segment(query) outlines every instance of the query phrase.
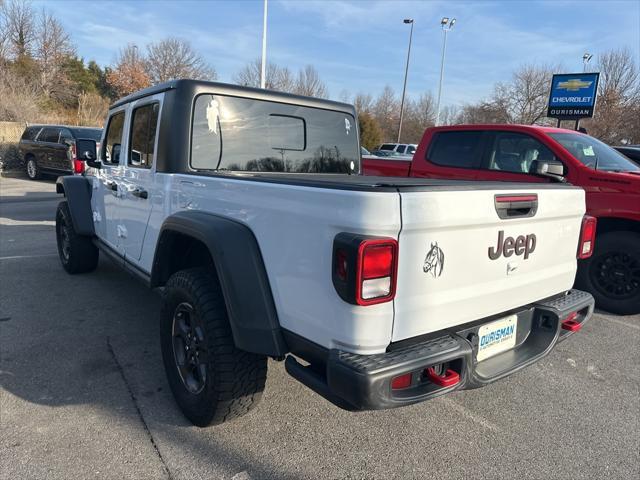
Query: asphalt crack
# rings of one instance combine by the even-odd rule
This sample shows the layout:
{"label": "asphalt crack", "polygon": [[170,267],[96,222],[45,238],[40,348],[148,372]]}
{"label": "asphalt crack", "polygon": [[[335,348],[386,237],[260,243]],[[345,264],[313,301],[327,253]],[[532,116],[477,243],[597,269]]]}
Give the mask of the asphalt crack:
{"label": "asphalt crack", "polygon": [[107,348],[115,364],[126,387],[141,423],[157,456],[161,463],[166,475],[166,477],[170,480],[174,479],[155,441],[146,421],[145,420],[138,403],[137,399],[125,374],[124,369],[117,357],[110,341],[110,337],[107,337]]}

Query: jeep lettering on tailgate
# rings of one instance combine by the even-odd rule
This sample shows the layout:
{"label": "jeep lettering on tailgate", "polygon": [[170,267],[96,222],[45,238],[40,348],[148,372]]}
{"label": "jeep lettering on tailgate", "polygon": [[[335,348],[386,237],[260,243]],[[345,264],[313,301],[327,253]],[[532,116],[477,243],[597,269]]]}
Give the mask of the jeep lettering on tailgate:
{"label": "jeep lettering on tailgate", "polygon": [[524,260],[528,259],[529,255],[535,251],[537,238],[535,234],[521,235],[514,239],[513,237],[508,237],[504,238],[504,231],[498,231],[498,238],[496,247],[489,247],[488,251],[488,255],[491,260],[497,260],[502,254],[506,258],[511,256],[514,253],[519,256],[524,254]]}

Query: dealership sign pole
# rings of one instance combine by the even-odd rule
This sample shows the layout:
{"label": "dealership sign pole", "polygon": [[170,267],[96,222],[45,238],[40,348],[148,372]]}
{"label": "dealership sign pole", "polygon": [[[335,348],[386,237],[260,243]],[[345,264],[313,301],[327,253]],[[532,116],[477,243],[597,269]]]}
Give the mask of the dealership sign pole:
{"label": "dealership sign pole", "polygon": [[548,117],[557,119],[557,125],[559,128],[561,120],[575,120],[575,130],[579,128],[580,119],[585,118],[593,117],[595,107],[599,77],[599,73],[578,73],[576,74],[554,74],[552,79],[551,88],[548,106]]}

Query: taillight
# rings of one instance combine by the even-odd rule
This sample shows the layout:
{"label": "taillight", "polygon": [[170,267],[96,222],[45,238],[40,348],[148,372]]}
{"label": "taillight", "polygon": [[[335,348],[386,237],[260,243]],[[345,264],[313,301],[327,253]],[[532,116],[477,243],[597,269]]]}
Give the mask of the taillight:
{"label": "taillight", "polygon": [[74,168],[74,173],[79,174],[83,173],[85,165],[84,162],[76,159],[73,160]]}
{"label": "taillight", "polygon": [[360,305],[368,305],[388,301],[393,297],[395,288],[395,268],[397,264],[397,242],[393,239],[384,239],[380,240],[365,240],[360,244],[358,254],[358,266],[356,282],[356,302]]}
{"label": "taillight", "polygon": [[593,253],[595,245],[595,241],[597,221],[598,220],[594,217],[586,215],[583,218],[577,255],[577,259],[585,259],[590,257]]}
{"label": "taillight", "polygon": [[372,238],[353,234],[341,233],[336,238],[334,242],[333,265],[332,277],[335,288],[342,299],[353,304],[366,306],[391,301],[395,295],[398,254],[398,242],[392,238]]}

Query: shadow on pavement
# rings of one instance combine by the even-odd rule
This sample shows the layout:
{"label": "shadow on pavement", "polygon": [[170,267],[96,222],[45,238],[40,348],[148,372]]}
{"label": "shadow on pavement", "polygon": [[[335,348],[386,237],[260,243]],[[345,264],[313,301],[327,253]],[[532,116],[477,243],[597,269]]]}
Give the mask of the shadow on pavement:
{"label": "shadow on pavement", "polygon": [[[111,415],[115,421],[139,422],[153,433],[151,441],[159,444],[160,452],[181,456],[187,452],[199,462],[211,463],[229,479],[234,473],[245,471],[253,478],[295,478],[228,444],[219,442],[210,436],[214,429],[199,429],[191,425],[178,410],[166,381],[161,357],[157,324],[160,302],[160,297],[126,274],[108,260],[101,260],[97,271],[90,274],[70,276],[63,271],[57,258],[52,256],[24,260],[5,260],[0,263],[2,274],[0,312],[0,388],[32,404],[54,407],[80,406],[96,410],[107,424]],[[239,419],[229,428],[242,430],[244,419]],[[138,418],[126,414],[134,405]],[[3,412],[4,421],[11,426],[11,416]]]}

